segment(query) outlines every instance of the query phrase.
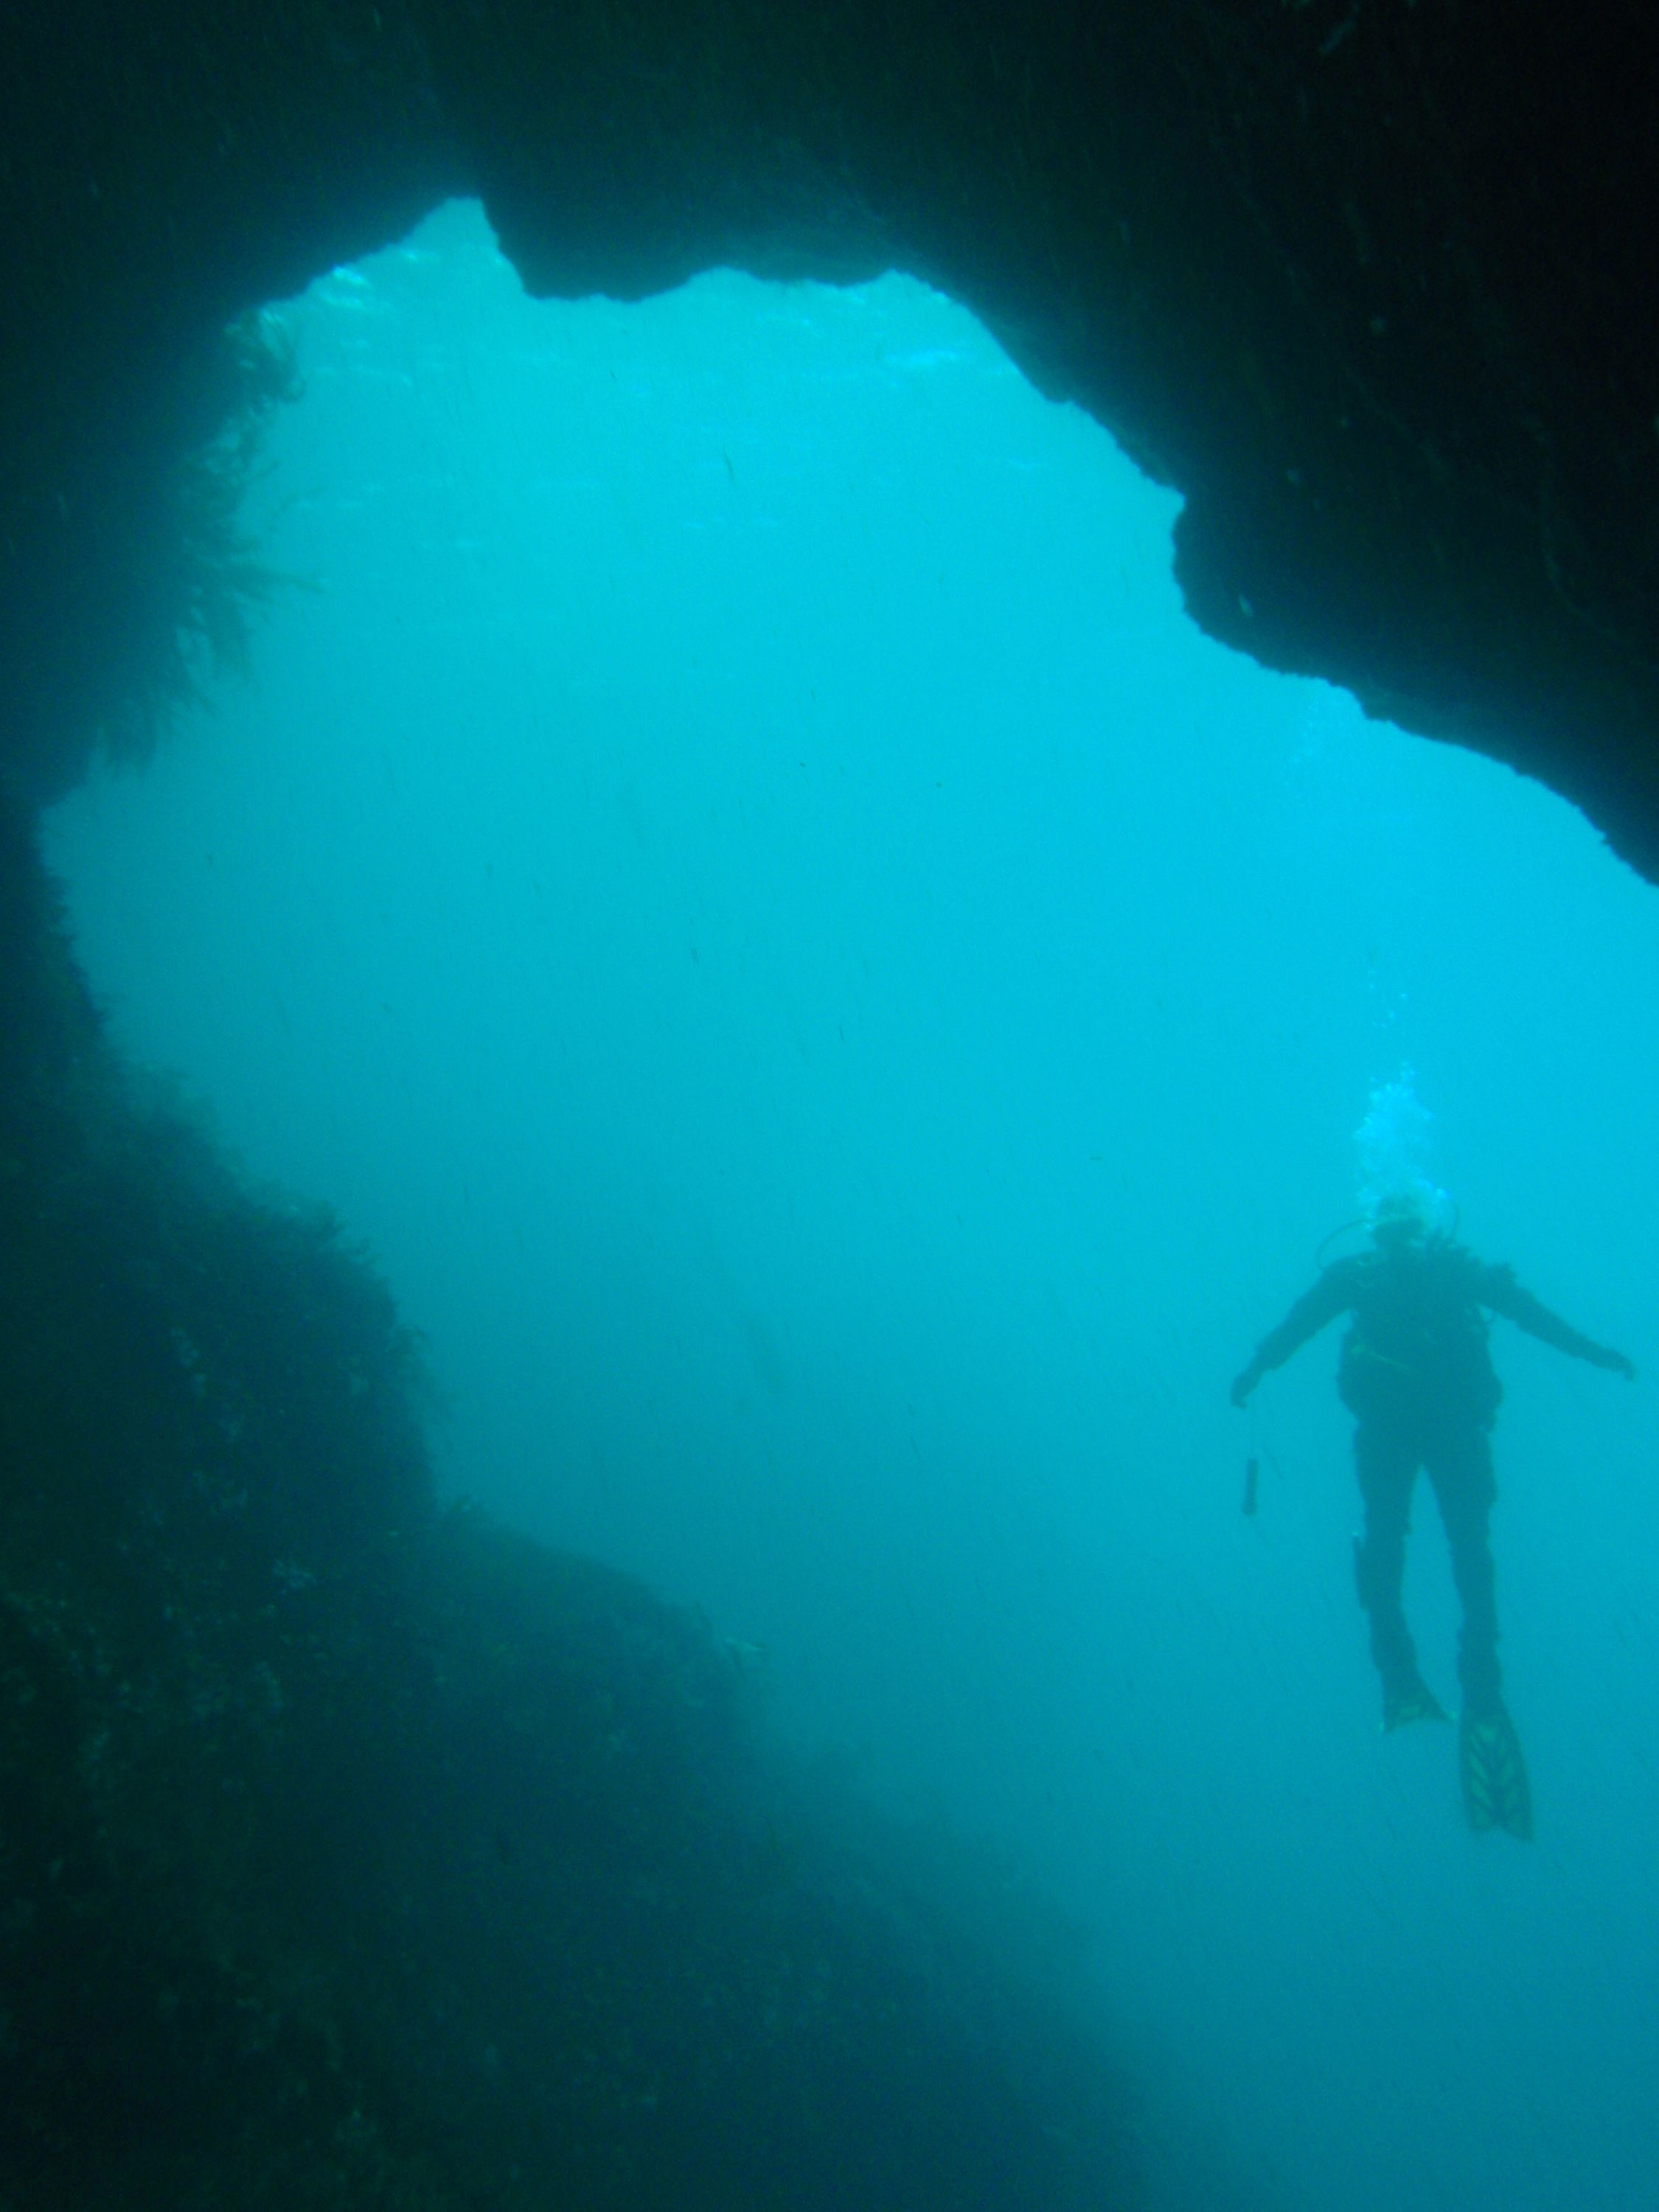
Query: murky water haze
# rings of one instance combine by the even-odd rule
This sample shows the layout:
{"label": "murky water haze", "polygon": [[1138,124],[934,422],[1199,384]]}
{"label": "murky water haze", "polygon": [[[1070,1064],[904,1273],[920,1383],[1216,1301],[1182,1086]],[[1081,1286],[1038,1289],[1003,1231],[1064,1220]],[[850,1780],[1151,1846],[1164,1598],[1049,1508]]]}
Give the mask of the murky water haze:
{"label": "murky water haze", "polygon": [[[1370,725],[1325,686],[1270,678],[1197,635],[1169,579],[1173,495],[1146,485],[1087,419],[1039,399],[963,310],[897,279],[843,294],[714,276],[644,307],[526,303],[473,211],[448,210],[403,252],[329,279],[295,307],[307,397],[277,425],[259,501],[271,559],[302,578],[260,634],[256,686],[228,690],[140,777],[101,777],[58,810],[51,836],[91,974],[136,1056],[183,1071],[252,1173],[328,1200],[369,1243],[431,1351],[445,1480],[544,1534],[636,1570],[762,1657],[781,1725],[848,1748],[872,1792],[1010,1841],[1087,1927],[1115,2014],[1251,2177],[1331,2212],[1642,2204],[1659,2185],[1650,2085],[1659,2075],[1659,1491],[1654,1454],[1659,1179],[1651,1149],[1659,906],[1569,807],[1491,763]],[[1535,1846],[1463,1832],[1449,1731],[1382,1739],[1348,1552],[1358,1510],[1328,1339],[1263,1389],[1254,1429],[1226,1407],[1226,1382],[1356,1206],[1352,1134],[1372,1086],[1408,1062],[1436,1118],[1433,1164],[1474,1245],[1649,1372],[1633,1390],[1499,1327],[1499,1594],[1508,1680],[1540,1802]],[[1449,1698],[1453,1607],[1433,1508],[1423,1499],[1407,1588],[1429,1675]],[[1246,1443],[1261,1454],[1261,1512],[1239,1511]]]}

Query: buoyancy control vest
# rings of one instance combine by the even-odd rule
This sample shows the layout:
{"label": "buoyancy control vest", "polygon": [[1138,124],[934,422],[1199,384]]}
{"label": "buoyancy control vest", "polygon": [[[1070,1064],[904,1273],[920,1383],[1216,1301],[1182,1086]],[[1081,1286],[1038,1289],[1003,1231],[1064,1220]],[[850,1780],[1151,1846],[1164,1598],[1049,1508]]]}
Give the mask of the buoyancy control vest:
{"label": "buoyancy control vest", "polygon": [[1502,1398],[1502,1388],[1490,1358],[1487,1323],[1480,1297],[1486,1270],[1473,1253],[1447,1237],[1431,1237],[1426,1242],[1378,1250],[1357,1257],[1352,1323],[1342,1348],[1337,1385],[1345,1405],[1361,1420],[1447,1421],[1491,1425]]}

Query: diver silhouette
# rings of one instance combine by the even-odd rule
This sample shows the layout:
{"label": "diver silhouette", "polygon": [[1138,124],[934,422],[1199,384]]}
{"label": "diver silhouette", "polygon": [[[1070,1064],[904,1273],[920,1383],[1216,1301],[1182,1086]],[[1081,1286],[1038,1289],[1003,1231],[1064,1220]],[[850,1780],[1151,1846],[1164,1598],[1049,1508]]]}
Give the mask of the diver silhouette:
{"label": "diver silhouette", "polygon": [[1503,1393],[1489,1353],[1487,1313],[1498,1314],[1556,1349],[1634,1380],[1632,1361],[1583,1335],[1523,1290],[1509,1266],[1487,1264],[1452,1237],[1431,1229],[1427,1202],[1413,1189],[1382,1200],[1372,1220],[1373,1249],[1335,1260],[1261,1343],[1231,1388],[1232,1405],[1243,1408],[1264,1374],[1280,1366],[1339,1314],[1353,1316],[1341,1352],[1337,1388],[1357,1423],[1353,1450],[1364,1511],[1364,1534],[1355,1540],[1355,1577],[1382,1687],[1384,1729],[1447,1717],[1422,1677],[1402,1607],[1402,1582],[1412,1495],[1419,1468],[1425,1469],[1440,1508],[1462,1615],[1457,1667],[1464,1700],[1458,1742],[1465,1808],[1475,1829],[1500,1826],[1523,1838],[1532,1834],[1531,1796],[1521,1747],[1503,1702],[1489,1514],[1496,1495],[1490,1432]]}

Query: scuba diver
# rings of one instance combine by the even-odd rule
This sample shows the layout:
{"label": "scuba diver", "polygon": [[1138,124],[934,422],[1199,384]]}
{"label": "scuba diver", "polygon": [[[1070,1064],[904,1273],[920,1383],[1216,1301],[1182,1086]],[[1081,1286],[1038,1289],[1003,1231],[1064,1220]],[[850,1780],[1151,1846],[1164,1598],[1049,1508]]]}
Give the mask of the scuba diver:
{"label": "scuba diver", "polygon": [[1353,1316],[1340,1355],[1338,1391],[1357,1421],[1353,1450],[1364,1510],[1364,1535],[1355,1539],[1355,1577],[1383,1691],[1383,1729],[1448,1717],[1421,1675],[1402,1607],[1402,1580],[1413,1489],[1419,1466],[1425,1469],[1440,1508],[1462,1615],[1457,1666],[1463,1698],[1458,1748],[1465,1808],[1473,1828],[1499,1826],[1524,1839],[1532,1834],[1531,1796],[1521,1747],[1502,1699],[1489,1514],[1496,1492],[1489,1433],[1503,1393],[1488,1351],[1487,1313],[1498,1314],[1556,1349],[1633,1381],[1636,1370],[1628,1358],[1584,1336],[1524,1291],[1508,1266],[1487,1264],[1433,1224],[1435,1193],[1417,1183],[1382,1196],[1371,1216],[1372,1249],[1335,1260],[1261,1342],[1231,1387],[1231,1404],[1243,1408],[1264,1373],[1279,1367],[1339,1314]]}

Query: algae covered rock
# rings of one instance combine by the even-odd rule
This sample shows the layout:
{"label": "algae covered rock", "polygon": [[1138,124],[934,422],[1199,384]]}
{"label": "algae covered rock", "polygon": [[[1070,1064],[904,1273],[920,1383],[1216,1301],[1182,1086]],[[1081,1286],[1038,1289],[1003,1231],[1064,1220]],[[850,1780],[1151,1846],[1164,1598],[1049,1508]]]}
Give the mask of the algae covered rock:
{"label": "algae covered rock", "polygon": [[189,2207],[1097,2206],[1126,2201],[1107,2077],[1072,2008],[994,1941],[1002,1907],[942,1843],[926,1852],[793,1767],[759,1727],[747,1678],[708,1626],[621,1575],[434,1504],[421,1431],[419,1361],[385,1288],[328,1215],[250,1194],[184,1115],[116,1064],[67,952],[53,896],[21,830],[0,832],[0,2203],[11,2212],[79,2205]]}

